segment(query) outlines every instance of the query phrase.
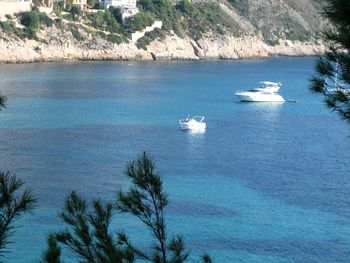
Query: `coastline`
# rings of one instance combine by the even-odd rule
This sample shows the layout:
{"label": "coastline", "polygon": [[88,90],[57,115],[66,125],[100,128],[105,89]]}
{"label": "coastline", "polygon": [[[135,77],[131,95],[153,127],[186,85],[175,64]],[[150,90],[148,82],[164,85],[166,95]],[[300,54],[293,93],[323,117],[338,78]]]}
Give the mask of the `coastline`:
{"label": "coastline", "polygon": [[271,46],[265,43],[261,36],[247,36],[238,38],[233,36],[223,36],[219,37],[209,36],[196,41],[188,37],[181,38],[173,34],[167,36],[162,40],[157,40],[150,43],[146,50],[138,48],[135,44],[131,43],[114,44],[98,39],[88,39],[82,42],[77,41],[73,38],[68,36],[54,38],[47,36],[41,36],[50,39],[46,43],[33,40],[23,40],[13,37],[6,39],[0,39],[0,64],[10,64],[44,62],[85,61],[129,61],[176,60],[234,60],[245,59],[266,58],[276,56],[311,56],[320,55],[325,52],[325,46],[321,43],[293,41],[289,40],[280,40],[278,45]]}

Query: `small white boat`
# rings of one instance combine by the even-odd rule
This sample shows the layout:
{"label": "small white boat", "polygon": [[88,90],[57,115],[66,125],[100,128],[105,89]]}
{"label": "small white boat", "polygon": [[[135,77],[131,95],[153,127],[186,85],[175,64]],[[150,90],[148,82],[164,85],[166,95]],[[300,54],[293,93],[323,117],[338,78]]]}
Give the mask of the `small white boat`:
{"label": "small white boat", "polygon": [[187,118],[179,120],[179,122],[181,129],[186,130],[205,130],[206,128],[206,124],[204,121],[204,117],[202,116],[198,116],[190,117],[188,116]]}
{"label": "small white boat", "polygon": [[239,91],[235,93],[235,96],[239,98],[241,102],[284,102],[285,100],[282,96],[278,94],[278,92],[281,86],[281,83],[270,82],[268,81],[263,81],[265,82],[260,82],[260,87],[246,91]]}

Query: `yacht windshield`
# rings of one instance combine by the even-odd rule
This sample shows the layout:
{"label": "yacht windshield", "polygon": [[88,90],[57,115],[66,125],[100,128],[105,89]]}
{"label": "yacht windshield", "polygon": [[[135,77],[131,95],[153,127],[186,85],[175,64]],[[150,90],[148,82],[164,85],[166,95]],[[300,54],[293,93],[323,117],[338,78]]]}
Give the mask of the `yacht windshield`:
{"label": "yacht windshield", "polygon": [[261,92],[261,91],[253,89],[249,90],[247,91],[249,92]]}

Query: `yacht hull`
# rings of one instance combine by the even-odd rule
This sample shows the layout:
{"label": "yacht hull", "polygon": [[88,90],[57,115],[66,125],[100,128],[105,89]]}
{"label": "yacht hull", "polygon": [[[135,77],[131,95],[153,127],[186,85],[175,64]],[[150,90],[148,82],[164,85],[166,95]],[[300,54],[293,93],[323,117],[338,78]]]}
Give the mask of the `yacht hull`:
{"label": "yacht hull", "polygon": [[235,96],[243,102],[283,102],[285,101],[283,97],[279,95],[275,94],[270,95],[252,94],[235,94]]}
{"label": "yacht hull", "polygon": [[261,86],[257,88],[246,91],[239,91],[235,93],[235,96],[243,102],[283,102],[285,101],[283,97],[282,96],[278,94],[278,92],[282,84],[278,82],[278,83],[267,81],[262,81],[264,82],[260,82]]}

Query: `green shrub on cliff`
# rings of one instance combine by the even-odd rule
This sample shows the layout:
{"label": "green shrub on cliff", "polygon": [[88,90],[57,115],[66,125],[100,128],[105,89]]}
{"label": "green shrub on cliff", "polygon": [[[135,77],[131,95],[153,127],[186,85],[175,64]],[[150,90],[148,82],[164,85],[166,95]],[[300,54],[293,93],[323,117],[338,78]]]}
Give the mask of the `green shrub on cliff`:
{"label": "green shrub on cliff", "polygon": [[180,1],[177,6],[178,10],[182,12],[183,14],[188,16],[192,16],[195,11],[195,8],[193,4],[190,0],[182,0],[184,1]]}
{"label": "green shrub on cliff", "polygon": [[40,21],[38,13],[34,11],[27,11],[29,12],[24,12],[20,14],[20,21],[22,25],[23,25],[29,30],[35,33],[36,32],[39,30],[40,26]]}
{"label": "green shrub on cliff", "polygon": [[70,10],[70,11],[71,16],[72,14],[73,20],[77,20],[82,14],[82,12],[81,7],[77,5],[73,5]]}
{"label": "green shrub on cliff", "polygon": [[[6,21],[4,22],[0,21],[0,27],[3,31],[4,32],[8,34],[13,34],[22,39],[27,39],[25,38],[33,39],[37,39],[37,37],[35,33],[31,31],[30,32],[27,28],[21,29],[22,28],[17,28],[14,22],[12,21]],[[7,34],[2,34],[5,36],[1,36],[1,38],[7,40],[6,35]]]}
{"label": "green shrub on cliff", "polygon": [[85,38],[80,32],[78,26],[72,23],[68,25],[68,28],[72,34],[72,35],[76,40],[81,41],[85,40]]}
{"label": "green shrub on cliff", "polygon": [[115,19],[116,19],[118,23],[123,24],[122,17],[122,13],[120,9],[120,8],[115,7],[111,6],[112,7],[109,7],[108,11],[111,12],[111,13]]}
{"label": "green shrub on cliff", "polygon": [[121,44],[123,41],[122,37],[118,35],[114,34],[110,34],[106,36],[105,35],[106,40],[112,43]]}
{"label": "green shrub on cliff", "polygon": [[24,12],[19,14],[21,24],[25,26],[26,27],[24,31],[23,32],[22,37],[31,39],[35,39],[38,40],[37,36],[36,34],[40,27],[40,22],[39,13],[35,11],[27,11],[29,12]]}
{"label": "green shrub on cliff", "polygon": [[58,17],[60,18],[56,18],[54,21],[55,25],[58,29],[63,29],[64,27],[64,26],[62,18]]}
{"label": "green shrub on cliff", "polygon": [[155,19],[154,20],[153,16],[148,13],[142,12],[137,13],[137,14],[130,18],[127,24],[128,31],[132,32],[139,31],[144,29],[148,26],[150,26],[154,23]]}
{"label": "green shrub on cliff", "polygon": [[136,44],[138,48],[143,48],[141,49],[147,50],[147,46],[153,41],[157,39],[164,39],[165,35],[162,31],[161,29],[157,28],[155,30],[148,32],[146,32],[144,36],[138,40]]}
{"label": "green shrub on cliff", "polygon": [[57,12],[58,11],[62,11],[64,10],[65,2],[62,0],[56,0],[58,1],[54,1],[53,6],[53,10]]}
{"label": "green shrub on cliff", "polygon": [[147,11],[157,20],[161,20],[163,23],[163,30],[168,31],[173,30],[174,32],[178,32],[182,30],[181,25],[181,14],[172,3],[171,1],[167,0],[139,0],[138,3],[140,6],[142,10]]}
{"label": "green shrub on cliff", "polygon": [[6,31],[10,30],[18,36],[18,37],[23,38],[35,39],[38,40],[38,38],[36,34],[42,25],[44,25],[48,27],[51,27],[54,23],[54,21],[44,13],[36,10],[25,12],[19,14],[19,20],[21,24],[25,26],[25,29],[20,29],[15,27],[15,25],[11,25],[10,27],[7,27]]}
{"label": "green shrub on cliff", "polygon": [[181,37],[185,31],[194,39],[200,39],[205,32],[211,31],[215,34],[223,35],[227,32],[230,32],[236,35],[240,35],[240,27],[234,19],[224,12],[218,3],[211,2],[195,3],[188,0],[184,0],[178,1],[177,5],[173,5],[171,1],[167,0],[139,0],[138,2],[142,10],[149,12],[154,17],[158,20],[162,20],[163,24],[162,31],[169,31],[171,30]]}
{"label": "green shrub on cliff", "polygon": [[107,11],[98,11],[100,12],[89,14],[88,13],[87,18],[90,22],[92,27],[105,31],[107,31],[113,33],[120,33],[124,30],[123,29],[122,25],[118,22],[112,14],[111,12]]}
{"label": "green shrub on cliff", "polygon": [[14,22],[12,21],[0,21],[0,27],[4,32],[16,34],[16,35],[18,34],[20,30],[17,28],[16,27]]}
{"label": "green shrub on cliff", "polygon": [[54,21],[50,18],[48,17],[46,13],[40,12],[39,15],[39,19],[40,23],[48,27],[51,27],[54,23]]}

